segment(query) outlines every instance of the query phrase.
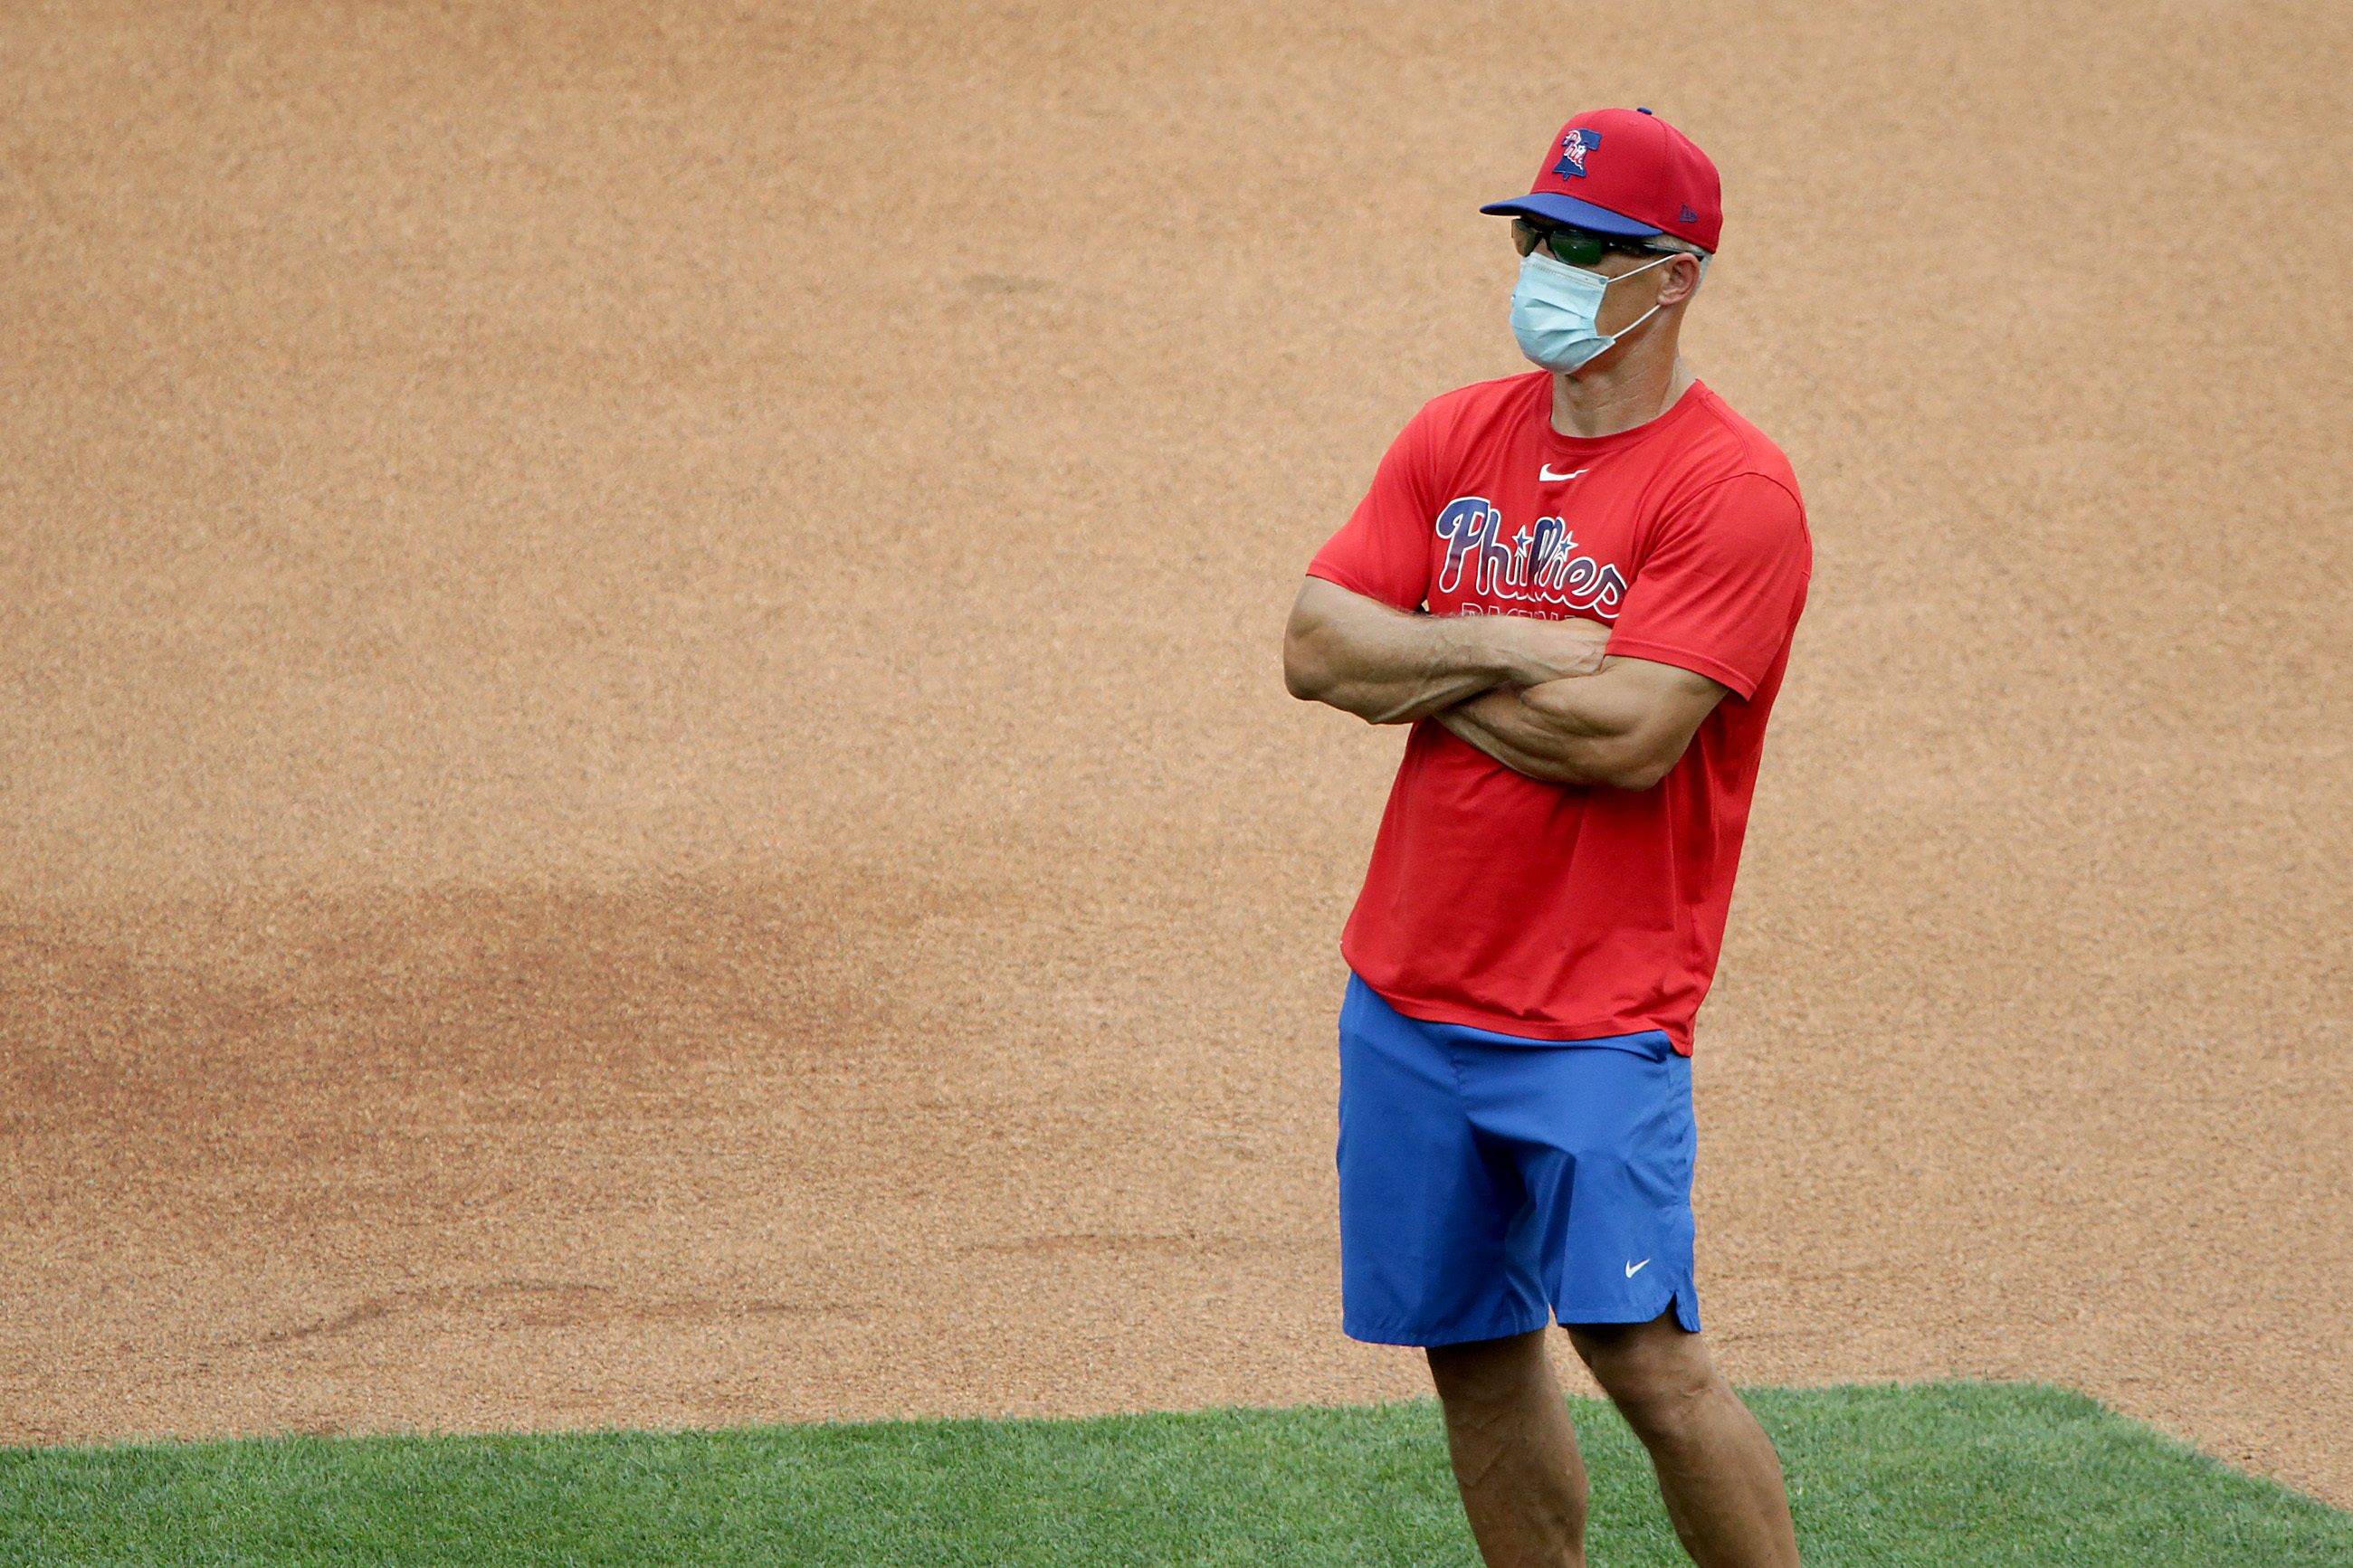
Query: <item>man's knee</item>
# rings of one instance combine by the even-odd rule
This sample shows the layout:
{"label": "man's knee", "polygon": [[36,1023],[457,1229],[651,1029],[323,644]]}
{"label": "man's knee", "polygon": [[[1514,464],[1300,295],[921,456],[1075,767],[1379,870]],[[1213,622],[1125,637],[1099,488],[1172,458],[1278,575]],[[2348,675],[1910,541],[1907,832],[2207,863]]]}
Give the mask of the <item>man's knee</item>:
{"label": "man's knee", "polygon": [[1567,1325],[1573,1345],[1599,1384],[1639,1434],[1671,1430],[1724,1386],[1700,1336],[1683,1330],[1671,1315],[1643,1325]]}

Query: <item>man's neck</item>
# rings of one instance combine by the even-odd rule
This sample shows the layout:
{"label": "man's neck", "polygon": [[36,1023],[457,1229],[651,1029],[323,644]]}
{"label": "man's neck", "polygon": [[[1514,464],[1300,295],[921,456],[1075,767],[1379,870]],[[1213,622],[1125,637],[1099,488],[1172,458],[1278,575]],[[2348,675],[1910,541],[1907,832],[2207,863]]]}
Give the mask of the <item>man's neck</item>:
{"label": "man's neck", "polygon": [[1653,420],[1672,407],[1695,380],[1671,344],[1661,344],[1662,353],[1648,354],[1630,353],[1607,368],[1554,374],[1551,424],[1562,435],[1588,438],[1617,434]]}

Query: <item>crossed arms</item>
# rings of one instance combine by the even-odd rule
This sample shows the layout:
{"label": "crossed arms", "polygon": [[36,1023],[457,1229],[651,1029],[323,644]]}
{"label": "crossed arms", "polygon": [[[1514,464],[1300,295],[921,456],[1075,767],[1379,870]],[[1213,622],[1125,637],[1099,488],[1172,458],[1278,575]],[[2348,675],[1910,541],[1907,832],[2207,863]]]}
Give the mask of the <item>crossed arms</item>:
{"label": "crossed arms", "polygon": [[1514,771],[1544,782],[1648,790],[1672,767],[1727,688],[1706,677],[1668,664],[1606,654],[1609,628],[1597,622],[1508,616],[1441,616],[1406,613],[1320,578],[1308,577],[1294,604],[1283,639],[1286,685],[1295,698],[1326,703],[1373,723],[1401,723],[1432,716],[1454,734]]}

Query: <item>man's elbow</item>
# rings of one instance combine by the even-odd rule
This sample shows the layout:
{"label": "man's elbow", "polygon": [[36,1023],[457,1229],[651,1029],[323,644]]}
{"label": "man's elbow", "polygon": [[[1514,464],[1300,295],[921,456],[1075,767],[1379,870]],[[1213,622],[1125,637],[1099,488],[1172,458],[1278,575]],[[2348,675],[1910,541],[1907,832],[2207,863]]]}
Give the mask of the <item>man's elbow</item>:
{"label": "man's elbow", "polygon": [[1595,760],[1590,781],[1631,793],[1645,792],[1658,785],[1680,761],[1688,744],[1687,737],[1670,745],[1653,742],[1623,744]]}
{"label": "man's elbow", "polygon": [[1621,769],[1607,781],[1613,787],[1631,793],[1644,792],[1655,787],[1672,769],[1672,763],[1645,763],[1640,766]]}
{"label": "man's elbow", "polygon": [[1282,651],[1284,682],[1289,694],[1295,699],[1311,701],[1327,701],[1336,684],[1336,673],[1324,637],[1318,636],[1315,623],[1296,618],[1285,629]]}
{"label": "man's elbow", "polygon": [[1303,700],[1320,700],[1328,689],[1329,674],[1327,668],[1303,647],[1297,638],[1286,637],[1283,653],[1283,674],[1286,689],[1293,698]]}

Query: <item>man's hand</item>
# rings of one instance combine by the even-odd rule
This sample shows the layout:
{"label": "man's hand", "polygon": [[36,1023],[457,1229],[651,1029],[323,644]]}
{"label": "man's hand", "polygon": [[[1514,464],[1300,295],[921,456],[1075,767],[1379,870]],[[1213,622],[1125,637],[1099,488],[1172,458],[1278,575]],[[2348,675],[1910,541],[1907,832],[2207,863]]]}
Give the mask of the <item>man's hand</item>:
{"label": "man's hand", "polygon": [[1435,716],[1450,731],[1514,771],[1546,783],[1611,785],[1634,791],[1651,788],[1680,760],[1698,727],[1729,689],[1713,679],[1679,667],[1630,658],[1608,658],[1596,676],[1493,690],[1440,711]]}
{"label": "man's hand", "polygon": [[1285,631],[1285,684],[1295,698],[1324,702],[1375,723],[1410,722],[1501,685],[1538,687],[1592,675],[1600,668],[1609,628],[1597,622],[1513,616],[1441,616],[1407,613],[1312,576],[1303,584]]}

